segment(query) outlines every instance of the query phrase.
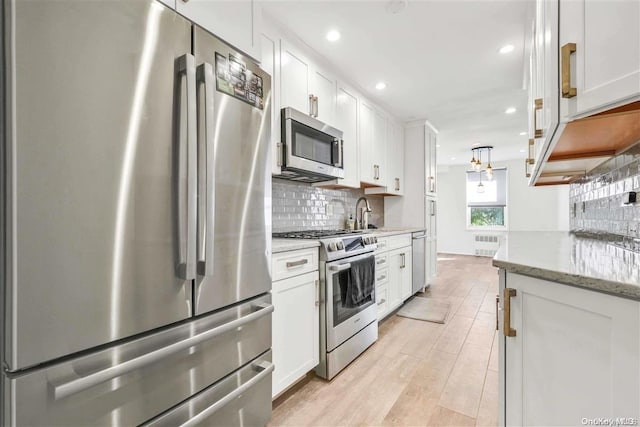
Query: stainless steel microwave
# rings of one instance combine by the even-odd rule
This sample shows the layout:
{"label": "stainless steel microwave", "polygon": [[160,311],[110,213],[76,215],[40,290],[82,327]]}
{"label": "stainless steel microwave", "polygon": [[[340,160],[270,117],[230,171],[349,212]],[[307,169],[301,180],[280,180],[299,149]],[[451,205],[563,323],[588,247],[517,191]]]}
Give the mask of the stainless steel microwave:
{"label": "stainless steel microwave", "polygon": [[304,182],[320,182],[344,177],[343,158],[343,145],[342,132],[310,116],[292,108],[282,108],[281,113],[281,141],[278,154],[281,168],[281,178]]}

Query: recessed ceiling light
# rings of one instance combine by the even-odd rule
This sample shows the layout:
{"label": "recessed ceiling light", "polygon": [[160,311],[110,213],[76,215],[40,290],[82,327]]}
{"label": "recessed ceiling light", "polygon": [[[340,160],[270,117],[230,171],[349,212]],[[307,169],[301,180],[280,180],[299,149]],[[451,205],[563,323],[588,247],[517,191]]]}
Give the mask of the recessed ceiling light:
{"label": "recessed ceiling light", "polygon": [[507,114],[512,114],[516,112],[517,111],[515,107],[510,107],[505,110],[506,115]]}
{"label": "recessed ceiling light", "polygon": [[512,52],[514,50],[514,46],[512,45],[506,45],[499,49],[499,53],[504,54]]}
{"label": "recessed ceiling light", "polygon": [[375,87],[378,90],[382,90],[386,88],[386,84],[383,82],[378,82]]}
{"label": "recessed ceiling light", "polygon": [[439,148],[442,146],[439,144],[437,144],[436,147]]}
{"label": "recessed ceiling light", "polygon": [[340,39],[341,38],[341,34],[336,30],[331,30],[327,33],[326,38],[327,40],[331,42],[334,42]]}
{"label": "recessed ceiling light", "polygon": [[522,136],[526,135],[526,132],[520,132],[519,135]]}
{"label": "recessed ceiling light", "polygon": [[451,160],[456,160],[456,158],[455,157],[451,157]]}
{"label": "recessed ceiling light", "polygon": [[520,153],[523,153],[527,150],[522,149],[519,150]]}

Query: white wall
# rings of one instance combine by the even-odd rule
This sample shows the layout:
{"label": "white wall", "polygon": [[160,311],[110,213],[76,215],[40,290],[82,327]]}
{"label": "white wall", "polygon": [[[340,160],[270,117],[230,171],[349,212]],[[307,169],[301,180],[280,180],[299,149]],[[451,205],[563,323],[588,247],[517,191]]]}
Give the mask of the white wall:
{"label": "white wall", "polygon": [[[524,167],[522,158],[500,163],[494,163],[494,167],[508,167],[508,177],[507,222],[509,231],[564,230],[569,230],[569,186],[529,187],[524,174]],[[466,229],[466,177],[467,165],[456,165],[447,167],[439,167],[438,174],[438,216],[437,220],[438,252],[464,254],[473,254],[473,232]]]}

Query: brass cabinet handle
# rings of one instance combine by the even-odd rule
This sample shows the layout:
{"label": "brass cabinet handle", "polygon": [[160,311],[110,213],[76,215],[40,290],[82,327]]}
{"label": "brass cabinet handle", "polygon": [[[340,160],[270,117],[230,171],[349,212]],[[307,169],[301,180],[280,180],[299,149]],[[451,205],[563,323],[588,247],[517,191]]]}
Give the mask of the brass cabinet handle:
{"label": "brass cabinet handle", "polygon": [[538,129],[538,125],[537,120],[538,111],[542,111],[543,105],[543,98],[539,98],[534,100],[534,106],[533,118],[534,124],[534,137],[537,138],[541,138],[543,135],[543,131],[542,129]]}
{"label": "brass cabinet handle", "polygon": [[562,98],[571,98],[577,96],[577,90],[575,87],[571,87],[571,69],[570,58],[571,54],[576,52],[576,43],[568,43],[561,47],[561,64],[562,68],[561,72],[562,82],[561,86]]}
{"label": "brass cabinet handle", "polygon": [[529,164],[533,165],[535,162],[534,158],[534,154],[535,140],[533,139],[529,139],[528,142],[528,160]]}
{"label": "brass cabinet handle", "polygon": [[531,173],[529,171],[530,159],[526,158],[528,159],[524,159],[525,171],[525,177],[527,178],[531,177]]}
{"label": "brass cabinet handle", "polygon": [[510,319],[511,310],[510,305],[511,297],[515,297],[517,293],[516,289],[510,288],[505,288],[503,292],[504,316],[503,328],[503,332],[506,337],[516,337],[516,330],[511,328],[511,324]]}

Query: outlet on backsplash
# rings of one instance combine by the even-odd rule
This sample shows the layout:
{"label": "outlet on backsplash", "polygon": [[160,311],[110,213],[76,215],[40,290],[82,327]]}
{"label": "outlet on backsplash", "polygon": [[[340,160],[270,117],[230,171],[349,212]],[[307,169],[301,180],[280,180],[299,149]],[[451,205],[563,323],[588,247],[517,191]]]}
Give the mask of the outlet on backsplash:
{"label": "outlet on backsplash", "polygon": [[[355,204],[359,197],[364,196],[364,191],[360,189],[326,189],[284,180],[273,178],[272,183],[272,224],[273,232],[279,232],[306,229],[340,229],[345,228],[345,223],[350,214],[355,216]],[[369,218],[369,223],[380,227],[384,226],[384,198],[380,196],[367,196],[373,211]]]}

